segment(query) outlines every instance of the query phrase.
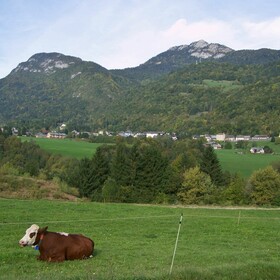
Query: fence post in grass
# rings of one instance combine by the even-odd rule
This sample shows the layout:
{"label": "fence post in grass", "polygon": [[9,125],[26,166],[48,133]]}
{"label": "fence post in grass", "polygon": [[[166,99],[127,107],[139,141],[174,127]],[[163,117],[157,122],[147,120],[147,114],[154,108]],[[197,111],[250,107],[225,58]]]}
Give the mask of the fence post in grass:
{"label": "fence post in grass", "polygon": [[239,211],[238,222],[238,227],[240,223],[241,214],[241,211]]}
{"label": "fence post in grass", "polygon": [[178,229],[177,236],[176,240],[173,254],[172,261],[169,274],[171,275],[173,267],[175,257],[177,248],[178,241],[180,232],[181,224],[182,224],[183,214],[181,214],[180,221],[179,220],[179,225]]}

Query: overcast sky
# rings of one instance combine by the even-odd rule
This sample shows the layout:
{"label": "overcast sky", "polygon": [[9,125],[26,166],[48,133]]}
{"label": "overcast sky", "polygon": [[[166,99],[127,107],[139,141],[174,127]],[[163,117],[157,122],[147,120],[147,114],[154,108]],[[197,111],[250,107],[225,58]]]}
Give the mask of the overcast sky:
{"label": "overcast sky", "polygon": [[203,39],[210,43],[219,43],[235,49],[254,49],[265,48],[280,49],[280,0],[274,0],[198,0],[77,0],[0,0],[0,78],[6,77],[20,62],[28,60],[33,54],[41,52],[56,52],[79,57],[84,60],[95,62],[109,69],[138,66],[154,56],[174,46],[189,44],[198,40]]}

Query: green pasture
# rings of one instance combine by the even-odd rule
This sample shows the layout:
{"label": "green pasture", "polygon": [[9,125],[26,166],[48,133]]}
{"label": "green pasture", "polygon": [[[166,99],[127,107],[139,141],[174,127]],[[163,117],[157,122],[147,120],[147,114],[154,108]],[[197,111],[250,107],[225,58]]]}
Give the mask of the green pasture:
{"label": "green pasture", "polygon": [[92,143],[85,141],[80,140],[80,141],[75,140],[71,139],[56,139],[42,138],[38,138],[20,137],[22,141],[33,141],[37,144],[43,149],[49,152],[62,155],[63,156],[74,157],[78,159],[80,159],[86,157],[92,157],[98,147],[102,145],[103,144],[97,143]]}
{"label": "green pasture", "polygon": [[272,163],[280,160],[280,155],[269,155],[271,154],[263,155],[261,154],[239,153],[233,150],[217,150],[217,155],[223,170],[227,170],[231,173],[237,173],[246,178],[250,177],[251,174],[255,171],[266,167]]}
{"label": "green pasture", "polygon": [[[148,206],[117,204],[107,204],[84,202],[32,201],[8,200],[0,199],[0,238],[1,242],[0,261],[0,279],[147,279],[241,279],[279,279],[280,271],[280,236],[279,225],[280,209],[229,209],[183,208],[156,206]],[[61,263],[49,263],[37,261],[36,257],[39,253],[30,247],[22,248],[18,247],[18,241],[24,234],[26,229],[33,223],[43,226],[48,225],[50,231],[82,233],[94,240],[96,245],[93,259],[78,261],[68,261]],[[181,213],[183,213],[183,220],[172,272],[169,276],[170,269]]]}
{"label": "green pasture", "polygon": [[237,173],[246,178],[250,177],[253,172],[257,170],[262,169],[274,162],[280,162],[280,145],[276,145],[270,142],[259,142],[256,146],[264,146],[266,145],[272,148],[274,152],[273,154],[252,154],[248,151],[251,147],[251,144],[249,144],[248,148],[245,150],[238,149],[240,150],[231,149],[229,150],[225,149],[219,150],[215,150],[223,170],[228,171],[231,173]]}
{"label": "green pasture", "polygon": [[221,80],[218,81],[209,79],[205,79],[204,81],[203,79],[203,84],[209,87],[218,87],[222,88],[226,91],[238,88],[240,88],[242,85],[239,83],[235,81]]}

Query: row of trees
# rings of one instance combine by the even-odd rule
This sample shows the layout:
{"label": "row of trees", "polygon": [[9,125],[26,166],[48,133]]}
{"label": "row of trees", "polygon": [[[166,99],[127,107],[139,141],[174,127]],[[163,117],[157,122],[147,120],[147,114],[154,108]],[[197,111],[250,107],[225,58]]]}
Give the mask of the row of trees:
{"label": "row of trees", "polygon": [[150,139],[134,140],[128,144],[126,139],[118,138],[115,145],[104,145],[98,148],[93,158],[86,158],[79,160],[48,154],[32,142],[22,142],[16,137],[5,137],[0,134],[0,173],[9,170],[13,170],[13,176],[26,174],[30,176],[42,178],[49,180],[57,178],[69,186],[77,188],[81,197],[86,197],[94,201],[119,202],[154,203],[212,204],[243,205],[247,204],[268,205],[280,205],[280,163],[255,172],[247,181],[238,175],[222,171],[214,150],[210,147],[205,147],[202,141],[188,140],[174,142],[168,139],[154,140]]}
{"label": "row of trees", "polygon": [[231,174],[227,172],[222,172],[219,162],[214,151],[211,147],[204,147],[202,142],[192,140],[174,143],[146,140],[137,142],[131,145],[121,142],[114,146],[106,146],[100,147],[92,159],[81,160],[78,184],[82,195],[86,196],[98,201],[103,200],[112,202],[171,203],[196,204],[204,204],[243,205],[247,204],[268,205],[280,205],[280,188],[278,182],[280,178],[280,174],[275,163],[274,168],[270,166],[265,169],[257,171],[247,180],[236,174]]}

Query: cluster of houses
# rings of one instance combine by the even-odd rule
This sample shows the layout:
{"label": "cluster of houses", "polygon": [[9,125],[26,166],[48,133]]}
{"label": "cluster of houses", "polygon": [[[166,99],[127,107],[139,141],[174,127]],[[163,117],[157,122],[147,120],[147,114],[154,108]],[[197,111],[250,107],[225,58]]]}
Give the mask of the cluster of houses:
{"label": "cluster of houses", "polygon": [[178,139],[176,135],[176,133],[172,133],[172,134],[161,131],[159,132],[155,131],[141,132],[137,132],[135,133],[131,131],[126,131],[124,132],[120,132],[116,135],[123,137],[127,137],[142,138],[154,138],[166,136],[171,137],[172,140],[176,140]]}
{"label": "cluster of houses", "polygon": [[[173,140],[177,140],[177,137],[175,133],[171,134],[163,132],[147,132],[139,133],[141,132],[134,133],[131,131],[127,131],[123,132],[120,132],[115,135],[122,137],[147,138],[156,138],[162,136],[170,136]],[[87,135],[88,137],[93,136],[97,137],[98,136],[113,136],[113,134],[109,132],[101,130],[102,131],[94,132],[79,132],[75,130],[74,129],[71,133],[72,136],[77,137],[81,135]],[[44,133],[40,132],[36,134],[35,135],[36,138],[53,138],[62,139],[67,137],[68,135],[64,133],[55,131],[50,132]]]}
{"label": "cluster of houses", "polygon": [[229,142],[248,141],[271,141],[271,137],[270,137],[266,135],[257,135],[253,136],[245,135],[235,135],[237,136],[232,135],[228,135],[224,133],[218,133],[220,134],[212,135],[207,134],[203,135],[197,135],[193,136],[193,139],[205,138],[207,141],[207,142],[211,142],[215,141],[224,142],[228,141]]}
{"label": "cluster of houses", "polygon": [[[193,136],[193,139],[197,139],[204,138],[206,139],[208,145],[212,146],[215,149],[221,149],[222,147],[221,142],[233,142],[235,143],[239,141],[256,141],[254,142],[261,141],[271,141],[271,137],[270,137],[266,135],[257,135],[253,136],[245,135],[235,135],[237,136],[231,135],[227,135],[224,133],[218,133],[220,134],[212,135],[207,134],[205,135],[197,135]],[[253,153],[264,154],[265,152],[263,147],[252,147],[249,152]]]}
{"label": "cluster of houses", "polygon": [[[199,139],[203,138],[206,139],[207,143],[227,142],[250,141],[270,141],[271,137],[264,135],[257,135],[253,136],[247,135],[228,135],[224,133],[218,133],[220,134],[212,135],[208,134],[202,135],[194,135],[192,139]],[[155,138],[165,136],[170,136],[173,140],[177,140],[177,137],[175,133],[170,134],[162,131],[135,132],[129,131],[123,131],[116,134],[115,135],[123,137],[145,138]],[[113,133],[106,131],[101,130],[97,132],[79,132],[74,129],[71,133],[72,136],[77,136],[85,134],[89,136],[113,136]],[[67,137],[67,134],[61,132],[51,131],[53,132],[41,133],[36,134],[36,137],[57,138],[63,138]]]}
{"label": "cluster of houses", "polygon": [[67,134],[59,132],[53,131],[52,132],[44,133],[40,132],[35,134],[35,137],[38,138],[52,138],[63,139],[67,137]]}

